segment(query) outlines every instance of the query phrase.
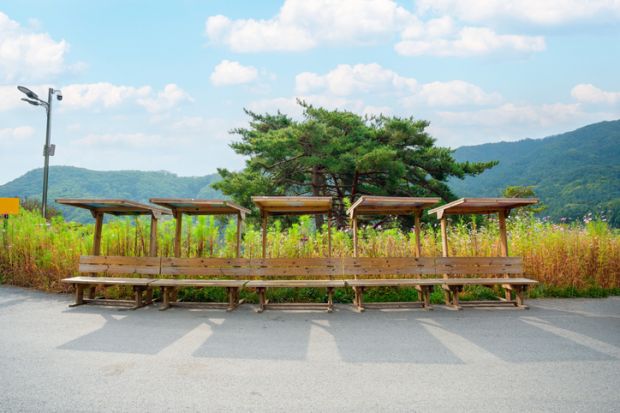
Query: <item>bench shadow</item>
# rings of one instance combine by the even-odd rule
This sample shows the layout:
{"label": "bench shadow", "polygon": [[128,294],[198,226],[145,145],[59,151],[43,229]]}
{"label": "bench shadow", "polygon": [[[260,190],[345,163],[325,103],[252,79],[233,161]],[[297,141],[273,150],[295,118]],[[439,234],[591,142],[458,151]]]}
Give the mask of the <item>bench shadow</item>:
{"label": "bench shadow", "polygon": [[194,313],[179,314],[172,311],[160,312],[157,307],[149,306],[134,311],[128,310],[120,310],[116,307],[95,305],[67,309],[65,312],[76,314],[97,314],[104,318],[104,324],[98,329],[67,342],[57,348],[64,350],[123,353],[153,355],[158,353],[204,322],[203,316],[198,316]]}
{"label": "bench shadow", "polygon": [[[439,327],[469,342],[507,362],[514,363],[556,362],[567,361],[607,361],[615,358],[587,346],[539,327],[539,325],[547,323],[553,327],[557,327],[567,330],[568,334],[578,332],[574,329],[575,323],[570,323],[570,318],[564,317],[564,322],[558,323],[558,312],[551,310],[544,310],[533,308],[528,311],[468,308],[456,315],[437,318],[433,320]],[[542,322],[525,322],[530,319],[538,319]],[[463,318],[471,318],[473,322],[464,322]],[[590,336],[591,331],[581,333]]]}

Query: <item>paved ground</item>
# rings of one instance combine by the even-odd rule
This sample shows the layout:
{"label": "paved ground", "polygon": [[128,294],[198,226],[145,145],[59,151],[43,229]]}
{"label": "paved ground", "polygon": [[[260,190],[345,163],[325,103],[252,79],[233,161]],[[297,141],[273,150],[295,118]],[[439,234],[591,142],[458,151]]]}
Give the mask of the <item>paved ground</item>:
{"label": "paved ground", "polygon": [[618,411],[620,400],[620,297],[596,300],[530,300],[530,311],[467,309],[459,313],[447,310],[368,311],[360,315],[343,306],[334,313],[273,311],[256,315],[248,305],[232,313],[214,310],[172,309],[162,313],[151,307],[129,312],[101,306],[68,307],[70,296],[50,295],[17,288],[0,287],[0,411],[265,411],[443,411]]}

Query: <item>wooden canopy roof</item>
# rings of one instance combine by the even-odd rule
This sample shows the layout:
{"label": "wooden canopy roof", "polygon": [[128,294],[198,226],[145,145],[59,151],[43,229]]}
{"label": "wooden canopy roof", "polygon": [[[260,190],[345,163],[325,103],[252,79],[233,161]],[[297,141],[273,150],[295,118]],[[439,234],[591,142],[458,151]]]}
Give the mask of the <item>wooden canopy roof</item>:
{"label": "wooden canopy roof", "polygon": [[332,203],[332,197],[294,196],[256,196],[251,199],[258,207],[263,214],[274,215],[293,215],[322,214],[327,213],[331,211]]}
{"label": "wooden canopy roof", "polygon": [[429,207],[441,201],[441,198],[417,197],[401,197],[373,196],[363,195],[347,210],[347,214],[351,217],[361,215],[398,215],[411,214],[415,212]]}
{"label": "wooden canopy roof", "polygon": [[168,215],[172,213],[166,209],[145,204],[123,199],[83,199],[69,198],[67,199],[56,199],[57,203],[90,210],[91,214],[94,216],[99,213],[105,213],[117,216],[122,215],[150,215],[156,217],[164,214]]}
{"label": "wooden canopy roof", "polygon": [[439,220],[445,215],[452,214],[487,214],[496,213],[502,211],[508,211],[515,208],[531,205],[538,203],[538,199],[534,198],[463,198],[433,209],[428,211],[429,214],[436,214]]}
{"label": "wooden canopy roof", "polygon": [[169,198],[151,198],[149,201],[154,204],[170,209],[175,216],[179,213],[190,215],[239,215],[244,219],[246,214],[249,214],[251,211],[232,202],[227,200],[211,199],[191,199]]}

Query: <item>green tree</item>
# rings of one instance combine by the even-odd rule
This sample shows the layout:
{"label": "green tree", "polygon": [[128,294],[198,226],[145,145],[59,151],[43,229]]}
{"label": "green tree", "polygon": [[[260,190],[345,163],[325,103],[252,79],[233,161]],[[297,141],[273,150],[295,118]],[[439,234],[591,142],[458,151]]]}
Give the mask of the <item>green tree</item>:
{"label": "green tree", "polygon": [[[502,196],[508,198],[535,198],[536,196],[533,186],[507,186],[502,192]],[[539,213],[547,209],[547,205],[540,202],[538,204],[522,208],[517,209],[515,213]]]}
{"label": "green tree", "polygon": [[213,186],[247,207],[252,207],[251,195],[297,195],[330,196],[334,198],[334,216],[341,227],[346,224],[345,197],[353,201],[361,195],[422,196],[439,196],[447,201],[455,197],[445,182],[451,177],[463,178],[468,175],[476,175],[493,166],[498,162],[455,162],[450,148],[435,147],[435,140],[425,131],[430,122],[409,118],[387,117],[363,117],[350,112],[317,108],[300,101],[304,114],[303,121],[295,121],[284,114],[259,114],[246,110],[250,118],[249,127],[231,131],[242,139],[230,145],[236,153],[248,157],[245,169],[239,172],[232,172],[226,169],[217,169],[223,179]]}

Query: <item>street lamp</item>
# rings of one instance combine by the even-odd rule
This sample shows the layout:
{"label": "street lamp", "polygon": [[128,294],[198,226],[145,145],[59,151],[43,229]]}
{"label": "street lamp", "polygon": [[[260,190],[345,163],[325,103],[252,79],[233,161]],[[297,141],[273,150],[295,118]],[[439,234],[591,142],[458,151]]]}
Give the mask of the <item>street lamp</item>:
{"label": "street lamp", "polygon": [[56,95],[57,100],[61,101],[63,97],[61,91],[50,88],[48,90],[48,101],[46,102],[40,99],[37,94],[33,92],[29,89],[23,86],[17,86],[18,90],[25,94],[28,97],[20,99],[36,106],[42,106],[45,108],[47,117],[46,134],[46,139],[43,151],[43,155],[45,159],[44,164],[43,189],[42,198],[42,215],[46,219],[47,205],[48,180],[49,170],[49,157],[54,156],[55,150],[55,145],[50,145],[51,121],[52,96]]}

